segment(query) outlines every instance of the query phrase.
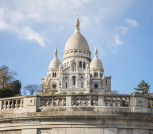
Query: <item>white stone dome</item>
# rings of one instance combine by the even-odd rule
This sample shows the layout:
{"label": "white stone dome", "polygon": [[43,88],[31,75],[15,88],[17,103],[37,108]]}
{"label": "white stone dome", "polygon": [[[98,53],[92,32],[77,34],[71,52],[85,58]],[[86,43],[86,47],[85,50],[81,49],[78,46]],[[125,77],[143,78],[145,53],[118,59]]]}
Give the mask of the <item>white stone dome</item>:
{"label": "white stone dome", "polygon": [[91,69],[103,71],[103,66],[97,55],[98,55],[98,52],[96,48],[95,50],[95,55],[93,59],[90,64],[90,67]]}
{"label": "white stone dome", "polygon": [[65,51],[72,49],[73,51],[73,49],[76,50],[84,50],[89,51],[89,47],[87,41],[79,32],[75,32],[68,40],[65,46],[64,52]]}
{"label": "white stone dome", "polygon": [[67,40],[64,51],[71,50],[84,50],[89,52],[90,51],[89,48],[88,44],[86,39],[81,35],[79,27],[80,23],[78,18],[76,18],[75,25],[75,31],[73,35]]}
{"label": "white stone dome", "polygon": [[61,63],[57,57],[57,49],[55,49],[54,53],[54,57],[51,61],[49,65],[49,71],[51,69],[58,70]]}

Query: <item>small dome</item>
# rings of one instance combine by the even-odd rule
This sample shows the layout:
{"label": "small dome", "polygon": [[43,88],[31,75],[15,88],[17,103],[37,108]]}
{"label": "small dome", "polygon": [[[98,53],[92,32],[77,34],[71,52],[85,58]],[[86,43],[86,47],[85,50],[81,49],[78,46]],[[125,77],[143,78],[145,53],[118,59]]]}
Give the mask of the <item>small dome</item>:
{"label": "small dome", "polygon": [[54,53],[54,57],[50,63],[49,68],[50,69],[58,70],[61,63],[57,57],[57,49],[55,49]]}
{"label": "small dome", "polygon": [[90,64],[90,68],[93,69],[103,71],[103,66],[101,62],[98,58],[98,52],[96,48],[95,50],[95,55],[93,59]]}

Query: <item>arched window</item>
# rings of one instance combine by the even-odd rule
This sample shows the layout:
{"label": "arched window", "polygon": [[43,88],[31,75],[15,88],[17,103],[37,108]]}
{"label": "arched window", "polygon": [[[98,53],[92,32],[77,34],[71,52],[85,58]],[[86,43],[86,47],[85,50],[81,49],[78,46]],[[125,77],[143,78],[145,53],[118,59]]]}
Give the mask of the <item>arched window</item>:
{"label": "arched window", "polygon": [[73,63],[72,68],[73,71],[76,71],[76,65],[77,64]]}
{"label": "arched window", "polygon": [[53,76],[54,78],[54,74],[53,72]]}
{"label": "arched window", "polygon": [[56,78],[56,74],[55,72],[55,76]]}
{"label": "arched window", "polygon": [[67,87],[67,81],[66,83],[66,89]]}
{"label": "arched window", "polygon": [[83,67],[85,70],[85,66],[86,68],[85,62],[83,62]]}
{"label": "arched window", "polygon": [[83,68],[82,67],[82,61],[79,61],[79,67]]}
{"label": "arched window", "polygon": [[81,81],[81,88],[85,87],[84,86],[84,78],[82,76]]}
{"label": "arched window", "polygon": [[72,77],[73,83],[73,85],[76,85],[76,77],[74,76]]}
{"label": "arched window", "polygon": [[96,72],[95,71],[94,77],[98,77],[98,73]]}
{"label": "arched window", "polygon": [[83,81],[81,81],[81,88],[83,88]]}

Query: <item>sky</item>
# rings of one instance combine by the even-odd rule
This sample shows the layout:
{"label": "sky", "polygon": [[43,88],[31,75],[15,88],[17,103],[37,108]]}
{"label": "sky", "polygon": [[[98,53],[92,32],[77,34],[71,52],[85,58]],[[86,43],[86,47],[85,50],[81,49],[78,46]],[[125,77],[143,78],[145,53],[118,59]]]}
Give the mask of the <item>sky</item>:
{"label": "sky", "polygon": [[153,14],[153,0],[0,0],[0,66],[4,65],[8,66],[10,70],[18,72],[15,78],[21,81],[23,87],[29,84],[41,84],[41,78],[46,76],[49,64],[54,55],[54,48],[57,48],[58,52],[58,59],[62,60],[63,53],[66,42],[70,36],[74,33],[74,23],[77,15],[79,16],[80,22],[80,32],[85,37],[88,42],[90,50],[92,54],[91,56],[93,59],[95,46],[98,50],[98,55],[103,64],[105,76],[112,76],[112,90],[116,90],[121,94],[128,94],[134,92],[134,89],[143,78],[150,86],[150,92],[153,92]]}

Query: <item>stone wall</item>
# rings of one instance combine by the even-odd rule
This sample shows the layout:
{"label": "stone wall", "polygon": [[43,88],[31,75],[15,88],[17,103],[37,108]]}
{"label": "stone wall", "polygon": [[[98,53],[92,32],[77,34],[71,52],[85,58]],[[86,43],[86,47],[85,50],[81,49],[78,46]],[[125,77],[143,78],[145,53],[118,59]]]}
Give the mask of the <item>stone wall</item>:
{"label": "stone wall", "polygon": [[0,134],[152,134],[153,131],[138,129],[125,129],[109,128],[55,128],[51,129],[30,129],[19,131],[1,131]]}
{"label": "stone wall", "polygon": [[0,131],[0,134],[21,134],[23,133],[19,130],[20,131],[13,130],[15,131]]}
{"label": "stone wall", "polygon": [[153,134],[153,109],[149,106],[152,102],[153,98],[144,96],[114,95],[93,95],[63,95],[59,96],[55,95],[49,96],[30,96],[14,97],[10,98],[0,99],[0,134]]}
{"label": "stone wall", "polygon": [[109,128],[55,128],[51,129],[30,129],[19,131],[1,131],[0,134],[152,134],[153,131],[138,129],[125,129]]}

